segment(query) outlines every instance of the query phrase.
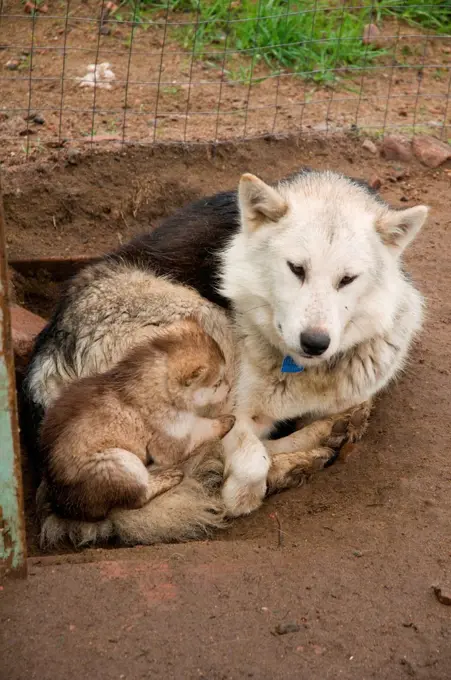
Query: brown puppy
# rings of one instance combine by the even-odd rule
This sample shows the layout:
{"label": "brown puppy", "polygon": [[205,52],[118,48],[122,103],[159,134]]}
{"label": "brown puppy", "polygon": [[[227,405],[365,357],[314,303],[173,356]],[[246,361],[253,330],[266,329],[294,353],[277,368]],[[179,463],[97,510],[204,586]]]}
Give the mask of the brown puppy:
{"label": "brown puppy", "polygon": [[[113,507],[139,508],[156,496],[177,485],[184,474],[175,466],[187,458],[203,443],[226,435],[234,425],[235,417],[226,415],[212,420],[198,414],[207,406],[224,401],[230,388],[224,379],[225,365],[224,357],[217,343],[193,320],[185,320],[172,324],[152,339],[134,349],[112,369],[105,373],[82,379],[66,388],[48,410],[42,426],[41,441],[52,502],[60,515],[70,518],[92,521],[103,519]],[[145,465],[157,464],[148,471]]]}

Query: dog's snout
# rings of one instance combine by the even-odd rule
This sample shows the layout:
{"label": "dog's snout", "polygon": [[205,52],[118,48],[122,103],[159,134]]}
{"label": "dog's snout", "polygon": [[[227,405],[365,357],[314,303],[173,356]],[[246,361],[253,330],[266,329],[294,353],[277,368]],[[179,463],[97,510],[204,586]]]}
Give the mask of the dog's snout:
{"label": "dog's snout", "polygon": [[312,328],[301,333],[300,338],[301,348],[307,355],[318,356],[324,353],[328,348],[330,344],[330,337],[328,333],[322,330]]}

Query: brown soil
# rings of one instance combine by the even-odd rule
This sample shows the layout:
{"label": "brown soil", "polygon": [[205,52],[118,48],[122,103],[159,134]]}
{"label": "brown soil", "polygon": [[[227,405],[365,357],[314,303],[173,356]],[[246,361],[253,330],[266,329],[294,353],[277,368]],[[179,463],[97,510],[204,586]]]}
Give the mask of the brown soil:
{"label": "brown soil", "polygon": [[[220,145],[213,156],[211,147],[131,149],[126,153],[98,153],[50,161],[7,169],[5,173],[5,200],[9,259],[99,253],[113,247],[194,197],[235,186],[239,175],[246,169],[273,180],[304,164],[338,169],[352,176],[382,179],[381,195],[400,208],[422,201],[432,207],[429,223],[407,255],[408,268],[427,298],[427,323],[403,377],[379,398],[369,431],[356,454],[316,476],[308,486],[273,497],[255,515],[235,521],[225,533],[208,543],[124,551],[95,551],[59,557],[61,568],[34,571],[28,586],[7,587],[3,617],[5,677],[16,680],[34,677],[57,680],[61,677],[138,678],[142,677],[240,679],[245,677],[319,679],[351,678],[449,680],[451,664],[451,610],[437,600],[430,586],[451,587],[451,477],[449,405],[451,358],[450,346],[451,301],[451,182],[449,166],[433,172],[418,165],[398,166],[367,155],[358,138],[292,139]],[[276,637],[270,634],[277,624],[289,621],[302,626],[299,632]],[[121,567],[72,566],[73,557],[82,562],[114,560],[116,555]],[[154,598],[154,588],[172,592],[166,580],[175,584],[180,595],[163,602]],[[38,294],[31,306],[25,277],[17,291],[32,308],[43,303]],[[161,585],[161,560],[170,560],[170,575]],[[122,566],[127,554],[140,563],[132,569]],[[36,555],[32,528],[29,547]],[[49,614],[42,620],[39,605]],[[196,566],[201,554],[204,566]]]}
{"label": "brown soil", "polygon": [[[21,0],[11,0],[0,8],[0,48],[2,83],[0,122],[1,158],[16,162],[23,157],[23,150],[36,155],[45,154],[47,144],[64,139],[83,144],[93,135],[138,142],[213,140],[297,131],[336,131],[355,126],[378,133],[387,128],[429,130],[447,140],[451,135],[451,108],[449,104],[449,69],[451,37],[425,33],[416,27],[385,20],[380,40],[389,53],[369,67],[337,71],[338,79],[331,88],[298,77],[287,71],[276,77],[265,66],[255,65],[252,85],[242,75],[250,69],[252,59],[232,56],[214,61],[212,54],[204,54],[195,59],[160,25],[144,29],[112,23],[110,36],[99,36],[97,23],[101,5],[95,0],[72,1],[67,23],[63,6],[53,1],[48,2],[48,14],[40,14],[34,19],[24,13]],[[110,62],[117,78],[111,91],[81,87],[77,79],[86,75],[89,63]],[[41,113],[45,124],[23,123],[29,111]],[[17,59],[20,67],[14,71],[7,70],[6,62]],[[189,21],[185,14],[171,19]]]}

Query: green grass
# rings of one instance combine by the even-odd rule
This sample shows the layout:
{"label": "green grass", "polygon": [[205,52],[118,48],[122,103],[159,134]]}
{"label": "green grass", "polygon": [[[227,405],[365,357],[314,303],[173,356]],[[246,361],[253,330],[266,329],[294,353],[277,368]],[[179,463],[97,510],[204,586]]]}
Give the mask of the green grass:
{"label": "green grass", "polygon": [[451,4],[450,0],[397,0],[380,0],[377,4],[377,9],[378,17],[382,18],[385,16],[397,16],[403,19],[407,22],[441,34],[451,34]]}
{"label": "green grass", "polygon": [[222,64],[226,50],[225,66],[227,71],[238,71],[237,59],[245,65],[246,73],[252,73],[255,64],[264,62],[273,73],[288,69],[317,82],[326,83],[336,79],[335,70],[369,65],[387,52],[372,45],[363,45],[362,40],[364,25],[389,16],[398,16],[407,21],[441,32],[451,32],[451,0],[429,0],[425,2],[409,0],[373,0],[296,0],[138,0],[127,0],[134,8],[135,21],[144,28],[150,24],[161,25],[169,15],[170,20],[187,24],[169,28],[168,37],[176,40],[197,57]]}
{"label": "green grass", "polygon": [[[222,63],[225,48],[228,52],[226,69],[237,70],[236,57],[248,63],[248,67],[263,61],[273,73],[286,68],[319,82],[326,82],[335,79],[334,68],[360,66],[371,62],[384,52],[379,49],[363,45],[361,39],[364,25],[368,22],[370,13],[367,9],[345,10],[327,0],[305,0],[294,2],[281,0],[168,0],[140,0],[134,16],[143,27],[148,21],[163,23],[169,6],[171,21],[193,22],[197,25],[175,27],[169,31],[168,37],[174,38],[187,49],[192,50],[195,56]],[[238,55],[232,55],[232,51],[238,51]],[[205,51],[210,52],[203,57]]]}

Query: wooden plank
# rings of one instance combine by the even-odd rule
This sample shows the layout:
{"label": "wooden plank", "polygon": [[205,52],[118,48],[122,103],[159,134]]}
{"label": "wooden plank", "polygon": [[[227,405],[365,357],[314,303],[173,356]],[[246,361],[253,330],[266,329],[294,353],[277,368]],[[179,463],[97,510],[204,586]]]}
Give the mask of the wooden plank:
{"label": "wooden plank", "polygon": [[100,260],[100,256],[61,257],[55,256],[56,257],[38,258],[21,258],[9,260],[9,267],[26,277],[33,277],[38,275],[44,273],[50,276],[52,280],[58,282],[65,281],[76,274],[85,266]]}
{"label": "wooden plank", "polygon": [[0,176],[0,578],[7,574],[26,576],[25,520],[24,522],[23,496],[17,411],[9,305],[5,234],[5,226]]}

